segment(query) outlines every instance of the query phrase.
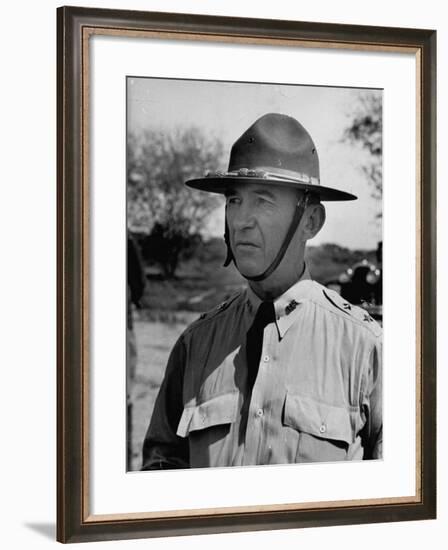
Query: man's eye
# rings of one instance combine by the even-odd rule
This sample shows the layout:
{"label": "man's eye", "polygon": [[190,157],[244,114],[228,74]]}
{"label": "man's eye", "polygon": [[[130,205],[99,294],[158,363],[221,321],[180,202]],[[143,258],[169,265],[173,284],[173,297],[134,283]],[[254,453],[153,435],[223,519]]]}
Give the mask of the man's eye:
{"label": "man's eye", "polygon": [[230,205],[238,204],[240,203],[240,199],[237,197],[227,197],[227,204]]}

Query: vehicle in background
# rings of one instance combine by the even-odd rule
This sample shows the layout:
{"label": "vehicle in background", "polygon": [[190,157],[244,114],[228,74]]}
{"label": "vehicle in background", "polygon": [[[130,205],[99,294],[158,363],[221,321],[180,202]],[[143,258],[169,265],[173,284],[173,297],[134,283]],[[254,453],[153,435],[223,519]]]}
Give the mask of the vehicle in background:
{"label": "vehicle in background", "polygon": [[352,304],[362,306],[375,320],[382,321],[382,269],[381,265],[382,257],[382,243],[378,243],[377,256],[378,263],[376,264],[365,259],[353,265],[340,274],[337,278],[326,282],[327,287],[336,291],[345,299]]}

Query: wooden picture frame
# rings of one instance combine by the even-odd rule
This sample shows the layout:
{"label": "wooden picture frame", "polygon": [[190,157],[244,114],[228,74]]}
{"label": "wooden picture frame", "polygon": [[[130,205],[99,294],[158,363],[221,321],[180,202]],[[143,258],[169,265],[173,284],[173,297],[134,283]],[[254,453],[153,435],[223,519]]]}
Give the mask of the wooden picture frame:
{"label": "wooden picture frame", "polygon": [[[428,519],[436,518],[436,206],[436,32],[431,30],[374,27],[275,20],[246,19],[197,15],[60,7],[57,14],[57,31],[58,198],[57,234],[58,238],[58,347],[57,398],[58,472],[57,539],[61,542],[73,542],[210,533]],[[89,423],[90,271],[95,260],[89,253],[89,123],[88,96],[89,40],[95,35],[138,38],[207,41],[241,44],[323,48],[410,54],[415,57],[417,70],[416,193],[417,213],[416,258],[416,410],[416,494],[411,497],[390,497],[370,502],[350,500],[333,504],[317,501],[311,504],[260,506],[211,510],[140,513],[121,512],[110,515],[93,515],[89,508]]]}

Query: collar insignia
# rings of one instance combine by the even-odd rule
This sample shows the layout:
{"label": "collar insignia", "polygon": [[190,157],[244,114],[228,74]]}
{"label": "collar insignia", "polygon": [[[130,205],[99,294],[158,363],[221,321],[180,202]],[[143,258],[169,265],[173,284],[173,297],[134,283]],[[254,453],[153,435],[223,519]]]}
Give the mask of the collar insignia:
{"label": "collar insignia", "polygon": [[286,315],[288,315],[293,311],[295,310],[298,305],[298,304],[295,300],[291,300],[287,306],[285,307],[285,311]]}

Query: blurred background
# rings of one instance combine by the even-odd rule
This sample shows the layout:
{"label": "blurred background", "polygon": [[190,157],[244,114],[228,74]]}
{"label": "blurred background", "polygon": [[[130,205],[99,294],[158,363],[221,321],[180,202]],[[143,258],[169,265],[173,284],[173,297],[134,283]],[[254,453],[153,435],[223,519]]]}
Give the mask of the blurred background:
{"label": "blurred background", "polygon": [[297,118],[311,134],[319,154],[322,185],[339,188],[359,196],[356,202],[327,204],[327,221],[321,232],[308,245],[307,262],[314,279],[336,290],[353,303],[358,303],[380,322],[382,317],[382,91],[306,86],[199,81],[128,77],[127,82],[127,221],[128,241],[127,428],[128,470],[139,470],[141,462],[141,447],[171,348],[183,329],[203,312],[213,308],[246,284],[233,265],[222,268],[225,257],[224,232],[224,202],[222,197],[185,188],[184,182],[193,177],[203,176],[206,171],[226,170],[231,145],[257,118],[268,112],[279,112]]}

